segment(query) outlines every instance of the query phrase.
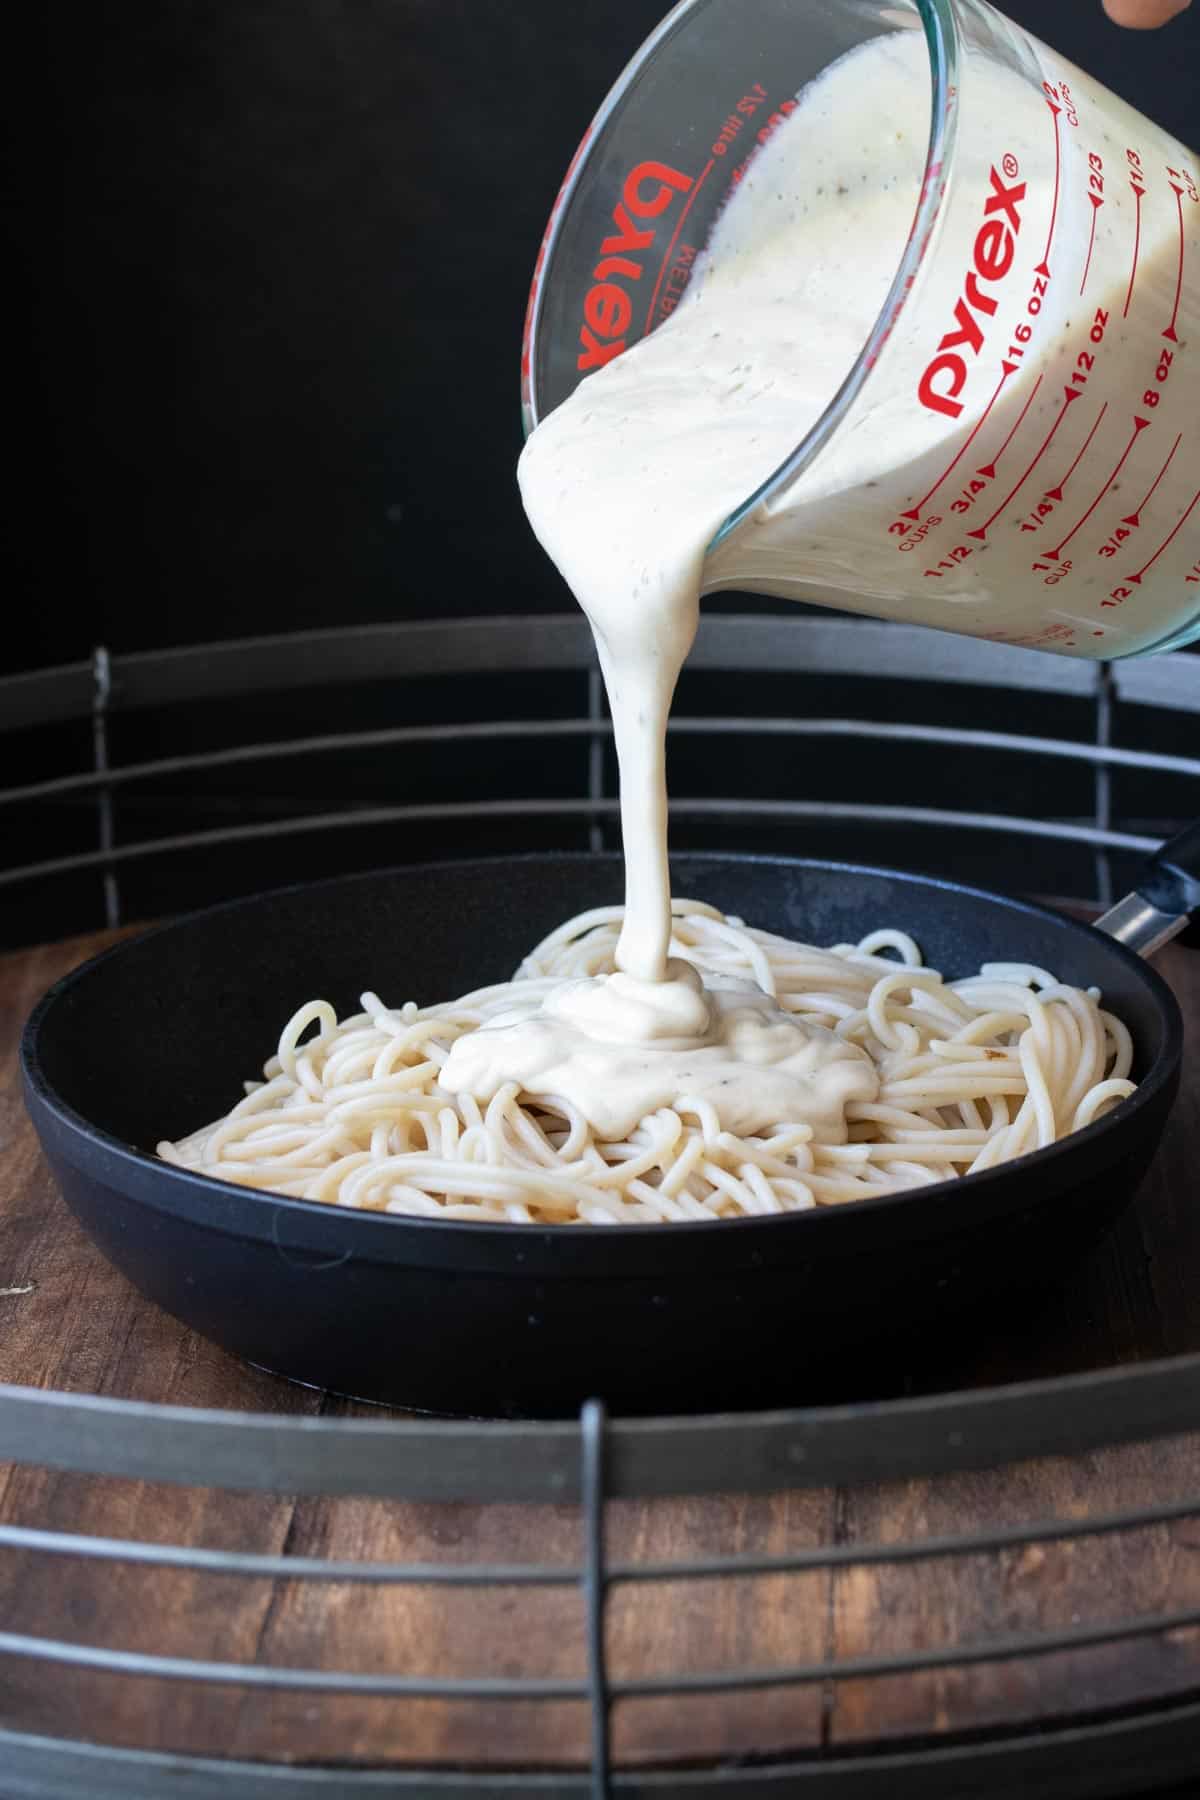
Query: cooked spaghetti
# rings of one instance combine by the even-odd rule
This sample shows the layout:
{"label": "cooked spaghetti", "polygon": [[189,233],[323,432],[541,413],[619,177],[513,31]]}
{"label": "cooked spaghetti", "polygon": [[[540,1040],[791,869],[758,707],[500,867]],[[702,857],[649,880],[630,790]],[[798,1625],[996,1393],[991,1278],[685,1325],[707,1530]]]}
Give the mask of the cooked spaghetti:
{"label": "cooked spaghetti", "polygon": [[1101,1008],[1099,992],[1067,986],[1042,969],[1022,963],[986,963],[976,974],[951,982],[923,965],[917,944],[901,930],[878,929],[857,943],[818,949],[753,928],[702,903],[676,901],[671,953],[709,978],[753,980],[784,1011],[835,1032],[866,1052],[879,1074],[878,1100],[847,1105],[845,1142],[821,1142],[811,1124],[781,1120],[746,1138],[723,1130],[710,1104],[686,1095],[651,1113],[619,1142],[603,1141],[570,1103],[504,1085],[486,1105],[441,1091],[437,1077],[455,1040],[563,979],[612,973],[622,910],[614,907],[581,914],[544,939],[509,982],[440,1005],[388,1007],[372,992],[362,995],[362,1012],[340,1021],[327,1001],[312,1000],[292,1016],[264,1073],[227,1117],[158,1153],[170,1161],[240,1185],[367,1210],[451,1219],[546,1224],[662,1223],[789,1212],[869,1198],[991,1167],[1080,1130],[1133,1091],[1131,1039],[1123,1023]]}

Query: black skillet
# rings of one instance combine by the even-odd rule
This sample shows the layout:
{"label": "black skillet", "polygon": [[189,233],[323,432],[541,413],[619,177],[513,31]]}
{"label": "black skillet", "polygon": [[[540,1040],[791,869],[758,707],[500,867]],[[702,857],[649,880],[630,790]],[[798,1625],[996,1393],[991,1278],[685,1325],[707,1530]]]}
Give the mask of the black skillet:
{"label": "black skillet", "polygon": [[[1034,905],[913,875],[784,859],[682,856],[674,864],[674,888],[777,931],[818,943],[852,940],[885,921],[913,932],[930,963],[952,977],[989,960],[1028,959],[1079,985],[1097,985],[1134,1034],[1139,1092],[1089,1129],[1006,1167],[907,1194],[812,1213],[695,1225],[552,1229],[405,1219],[250,1192],[163,1164],[151,1152],[157,1139],[178,1137],[227,1110],[272,1049],[281,1025],[303,998],[320,995],[349,1011],[367,986],[391,1001],[443,999],[507,975],[538,937],[573,913],[620,898],[620,859],[561,855],[419,867],[330,881],[228,904],[162,927],[103,954],[56,984],[30,1018],[21,1044],[28,1108],[68,1204],[105,1255],[152,1300],[239,1355],[301,1382],[376,1401],[473,1416],[564,1414],[595,1395],[620,1412],[666,1412],[841,1398],[852,1366],[866,1392],[913,1333],[1018,1330],[1029,1290],[1052,1282],[1104,1232],[1133,1194],[1159,1140],[1180,1079],[1181,1021],[1173,996],[1152,969],[1114,938]],[[1152,863],[1137,895],[1113,911],[1113,929],[1140,942],[1163,941],[1175,920],[1200,904],[1200,826]]]}

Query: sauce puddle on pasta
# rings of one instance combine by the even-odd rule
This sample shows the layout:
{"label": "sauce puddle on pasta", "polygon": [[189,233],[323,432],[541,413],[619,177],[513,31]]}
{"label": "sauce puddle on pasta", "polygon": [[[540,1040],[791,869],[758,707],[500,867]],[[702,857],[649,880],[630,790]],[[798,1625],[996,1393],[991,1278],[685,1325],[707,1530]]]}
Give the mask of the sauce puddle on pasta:
{"label": "sauce puddle on pasta", "polygon": [[[732,505],[759,486],[827,407],[871,329],[898,263],[921,184],[928,80],[922,44],[906,37],[866,45],[826,72],[751,166],[675,314],[649,338],[597,372],[532,434],[519,469],[529,519],[590,619],[608,692],[620,769],[627,905],[569,922],[529,956],[515,980],[444,1005],[392,1009],[366,994],[363,1013],[340,1023],[324,1001],[301,1008],[285,1030],[277,1053],[228,1118],[159,1153],[247,1186],[389,1212],[520,1222],[661,1222],[791,1211],[876,1195],[1002,1162],[1080,1127],[1131,1090],[1129,1034],[1087,994],[1025,965],[991,965],[958,982],[922,967],[916,944],[886,928],[855,944],[816,949],[755,930],[702,904],[671,900],[667,859],[666,723],[677,679],[696,632],[705,549]],[[890,422],[886,440],[894,471],[924,452]],[[842,453],[847,486],[865,475],[863,446]],[[1011,133],[1023,128],[1014,97]]]}

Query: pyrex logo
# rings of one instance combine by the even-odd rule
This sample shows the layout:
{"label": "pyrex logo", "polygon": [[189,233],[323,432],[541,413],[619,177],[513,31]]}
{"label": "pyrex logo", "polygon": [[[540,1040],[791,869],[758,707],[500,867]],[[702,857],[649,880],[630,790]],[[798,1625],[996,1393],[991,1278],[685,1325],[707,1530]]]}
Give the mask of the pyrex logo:
{"label": "pyrex logo", "polygon": [[1018,169],[1016,158],[1006,154],[1002,161],[1003,176],[994,164],[990,170],[990,192],[984,206],[984,219],[973,244],[973,259],[954,309],[954,327],[941,338],[937,353],[923,371],[918,387],[919,400],[927,409],[955,419],[964,411],[959,397],[968,379],[968,355],[976,360],[984,349],[985,321],[995,315],[998,303],[996,294],[981,288],[980,283],[1000,283],[1012,268],[1021,222],[1019,208],[1026,194],[1026,183],[1012,183]]}
{"label": "pyrex logo", "polygon": [[632,315],[632,295],[620,282],[638,282],[644,265],[635,259],[651,246],[659,226],[642,226],[637,221],[660,220],[678,197],[688,192],[693,184],[692,178],[656,160],[638,164],[624,180],[621,199],[611,215],[616,230],[602,241],[600,258],[593,272],[593,284],[585,295],[577,367],[584,372],[597,368],[621,354],[626,348],[625,334]]}

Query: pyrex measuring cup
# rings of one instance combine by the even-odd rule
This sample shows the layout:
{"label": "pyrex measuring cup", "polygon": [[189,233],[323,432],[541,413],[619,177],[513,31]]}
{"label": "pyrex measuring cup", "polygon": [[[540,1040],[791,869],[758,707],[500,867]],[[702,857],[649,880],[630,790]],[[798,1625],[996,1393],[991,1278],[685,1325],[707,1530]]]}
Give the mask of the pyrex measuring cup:
{"label": "pyrex measuring cup", "polygon": [[744,588],[1081,656],[1115,657],[1185,644],[1200,634],[1200,167],[1186,148],[980,0],[683,0],[642,48],[605,101],[576,154],[552,213],[531,287],[523,357],[523,403],[530,428],[584,379],[666,321],[678,307],[711,229],[756,152],[783,124],[800,89],[859,45],[884,33],[924,32],[930,80],[910,104],[928,142],[924,178],[904,253],[875,326],[826,411],[755,494],[730,492],[728,516],[706,552],[703,591]]}

